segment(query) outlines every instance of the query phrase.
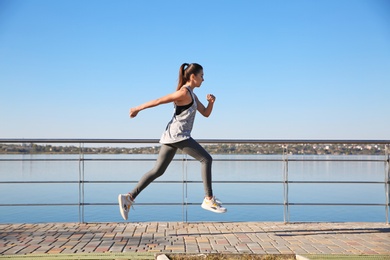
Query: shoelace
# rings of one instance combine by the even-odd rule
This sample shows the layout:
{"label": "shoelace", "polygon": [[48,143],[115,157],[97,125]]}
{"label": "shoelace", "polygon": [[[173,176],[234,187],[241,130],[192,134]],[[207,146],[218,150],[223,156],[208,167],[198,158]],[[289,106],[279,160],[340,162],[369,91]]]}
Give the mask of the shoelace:
{"label": "shoelace", "polygon": [[[130,204],[129,202],[131,208],[134,210],[135,210],[134,206],[132,205],[135,204],[135,201],[131,200],[130,196],[128,194],[128,199],[130,200]],[[128,205],[127,203],[126,206]]]}
{"label": "shoelace", "polygon": [[221,207],[222,203],[223,202],[220,202],[215,196],[210,200],[213,206]]}
{"label": "shoelace", "polygon": [[222,204],[222,203],[219,199],[214,196],[213,199],[214,202],[219,206],[223,205]]}

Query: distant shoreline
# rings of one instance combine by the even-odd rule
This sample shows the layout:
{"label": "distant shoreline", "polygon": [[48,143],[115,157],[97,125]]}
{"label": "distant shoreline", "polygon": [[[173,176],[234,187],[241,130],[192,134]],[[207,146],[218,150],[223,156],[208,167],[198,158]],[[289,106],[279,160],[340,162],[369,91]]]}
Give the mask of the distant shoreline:
{"label": "distant shoreline", "polygon": [[[280,144],[216,144],[214,145],[204,145],[204,148],[211,154],[262,154],[267,155],[289,153],[287,154],[318,155],[385,155],[385,146],[376,144],[317,144],[291,144],[287,146]],[[160,146],[140,147],[131,148],[121,147],[88,147],[66,146],[41,145],[35,144],[0,144],[0,154],[77,154],[81,153],[88,154],[158,154]]]}

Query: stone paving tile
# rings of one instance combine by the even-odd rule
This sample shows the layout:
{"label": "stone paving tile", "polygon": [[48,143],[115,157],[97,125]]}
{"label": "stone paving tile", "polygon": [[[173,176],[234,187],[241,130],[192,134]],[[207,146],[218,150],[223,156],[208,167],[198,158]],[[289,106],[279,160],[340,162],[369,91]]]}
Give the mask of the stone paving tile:
{"label": "stone paving tile", "polygon": [[287,224],[279,222],[236,222],[218,223],[214,222],[196,223],[166,222],[154,222],[150,223],[87,223],[83,224],[73,223],[14,224],[0,224],[0,255],[47,254],[98,253],[112,252],[117,253],[123,252],[210,253],[243,253],[266,254],[383,254],[390,255],[390,226],[383,223],[291,223]]}

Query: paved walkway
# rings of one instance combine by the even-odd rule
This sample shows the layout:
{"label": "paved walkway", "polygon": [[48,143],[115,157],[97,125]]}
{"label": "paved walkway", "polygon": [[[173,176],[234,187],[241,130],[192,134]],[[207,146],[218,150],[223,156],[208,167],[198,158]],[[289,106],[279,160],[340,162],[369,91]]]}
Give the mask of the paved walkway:
{"label": "paved walkway", "polygon": [[16,224],[0,224],[0,255],[48,254],[99,253],[111,252],[116,253],[134,252],[165,253],[240,253],[263,254],[318,254],[373,255],[390,255],[390,226],[383,223],[296,223],[286,224],[279,222],[237,222],[219,223],[215,222],[203,223],[157,222],[149,223],[90,223],[86,224],[72,223]]}

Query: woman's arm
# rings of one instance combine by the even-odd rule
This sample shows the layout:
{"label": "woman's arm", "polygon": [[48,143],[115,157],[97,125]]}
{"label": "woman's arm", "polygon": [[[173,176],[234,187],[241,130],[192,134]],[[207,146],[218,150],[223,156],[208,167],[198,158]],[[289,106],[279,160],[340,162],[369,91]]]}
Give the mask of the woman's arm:
{"label": "woman's arm", "polygon": [[159,105],[168,103],[173,102],[180,102],[185,99],[186,99],[187,94],[187,90],[183,89],[180,89],[180,90],[157,99],[149,101],[136,107],[130,109],[129,115],[131,119],[132,118],[136,117],[138,113],[142,110],[149,108],[151,108]]}
{"label": "woman's arm", "polygon": [[195,94],[195,96],[197,104],[197,109],[203,116],[208,117],[209,117],[213,109],[213,107],[215,100],[216,99],[214,95],[210,94],[208,94],[206,98],[207,98],[208,104],[206,108],[199,100]]}

